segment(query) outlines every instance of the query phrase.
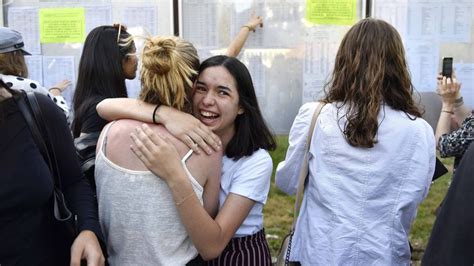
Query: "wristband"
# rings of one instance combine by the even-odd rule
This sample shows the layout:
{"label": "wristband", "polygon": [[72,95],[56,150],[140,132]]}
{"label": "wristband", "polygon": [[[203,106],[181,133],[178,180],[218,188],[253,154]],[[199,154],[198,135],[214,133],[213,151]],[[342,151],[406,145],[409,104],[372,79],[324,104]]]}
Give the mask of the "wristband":
{"label": "wristband", "polygon": [[455,108],[456,107],[459,107],[463,105],[464,103],[462,95],[461,97],[456,99],[454,103]]}
{"label": "wristband", "polygon": [[53,90],[58,90],[61,95],[62,92],[59,88],[55,87],[53,87],[48,90],[50,92]]}
{"label": "wristband", "polygon": [[442,110],[442,112],[449,113],[450,114],[454,114],[454,112],[452,111],[446,110]]}
{"label": "wristband", "polygon": [[152,120],[154,124],[158,124],[155,119],[156,114],[157,110],[158,109],[160,105],[158,104],[154,109],[152,117]]}
{"label": "wristband", "polygon": [[240,28],[248,28],[249,31],[253,31],[253,29],[249,26],[245,25]]}

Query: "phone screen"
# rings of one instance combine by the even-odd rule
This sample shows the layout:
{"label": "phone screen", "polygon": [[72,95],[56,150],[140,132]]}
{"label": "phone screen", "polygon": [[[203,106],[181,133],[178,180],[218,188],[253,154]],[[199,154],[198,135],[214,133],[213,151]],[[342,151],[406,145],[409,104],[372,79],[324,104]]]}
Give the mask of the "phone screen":
{"label": "phone screen", "polygon": [[452,76],[453,64],[453,58],[451,57],[445,57],[444,59],[443,57],[442,70],[442,75],[450,78]]}

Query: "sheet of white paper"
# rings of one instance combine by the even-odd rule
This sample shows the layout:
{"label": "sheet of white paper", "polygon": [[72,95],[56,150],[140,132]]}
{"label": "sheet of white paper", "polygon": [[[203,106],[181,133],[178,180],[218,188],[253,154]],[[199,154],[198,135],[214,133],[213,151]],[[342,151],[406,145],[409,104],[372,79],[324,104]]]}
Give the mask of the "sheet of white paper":
{"label": "sheet of white paper", "polygon": [[301,3],[284,1],[263,1],[259,0],[245,9],[240,8],[243,1],[234,2],[234,7],[231,13],[230,32],[231,38],[235,37],[243,25],[247,23],[253,12],[258,15],[263,17],[264,24],[264,28],[260,29],[256,29],[256,33],[250,33],[244,48],[262,47],[273,48],[277,47],[280,48],[293,47],[302,41],[301,30],[301,22],[300,17],[304,17],[304,10]]}
{"label": "sheet of white paper", "polygon": [[8,27],[9,27],[18,31],[22,34],[23,40],[25,44],[25,50],[32,54],[41,54],[40,38],[39,31],[39,23],[38,8],[32,7],[12,7],[8,9]]}
{"label": "sheet of white paper", "polygon": [[183,38],[193,43],[197,49],[204,49],[202,48],[212,49],[218,47],[218,16],[217,12],[218,8],[216,0],[204,0],[202,1],[186,1],[182,9],[182,15],[183,19],[182,24]]}
{"label": "sheet of white paper", "polygon": [[262,52],[259,52],[246,50],[246,51],[242,57],[241,60],[247,67],[250,73],[254,87],[255,91],[257,97],[261,97],[265,96],[266,91],[265,90],[265,67],[263,64],[263,57]]}
{"label": "sheet of white paper", "polygon": [[141,90],[141,86],[140,79],[137,72],[137,75],[135,79],[131,80],[126,80],[126,84],[128,96],[130,98],[138,98],[139,95]]}
{"label": "sheet of white paper", "polygon": [[383,4],[379,3],[376,5],[375,16],[377,18],[383,19],[389,23],[397,29],[401,36],[405,36],[407,32],[407,27],[408,5],[405,0],[405,2],[393,3],[385,3]]}
{"label": "sheet of white paper", "polygon": [[74,60],[74,56],[43,56],[43,72],[44,86],[47,88],[51,87],[63,80],[67,80],[71,81],[71,84],[62,94],[68,103],[71,104],[74,93],[75,83],[76,79],[75,77]]}
{"label": "sheet of white paper", "polygon": [[154,36],[157,35],[157,25],[158,21],[157,14],[157,6],[151,5],[145,6],[125,6],[122,10],[122,23],[127,26],[127,31],[133,34],[137,35],[146,36],[148,33]]}
{"label": "sheet of white paper", "polygon": [[28,71],[28,78],[37,81],[44,86],[43,81],[43,73],[42,56],[40,55],[33,55],[29,56],[25,56],[25,60],[27,65]]}
{"label": "sheet of white paper", "polygon": [[471,108],[472,110],[474,107],[474,64],[470,64],[458,63],[459,64],[454,64],[454,67],[456,72],[457,80],[462,84],[461,87],[461,93],[464,99],[465,105]]}
{"label": "sheet of white paper", "polygon": [[278,1],[265,1],[264,14],[263,12],[264,23],[264,27],[262,30],[264,37],[264,43],[265,47],[277,47],[282,48],[293,47],[304,42],[304,27],[300,18],[305,17],[305,10],[304,5],[300,2]]}
{"label": "sheet of white paper", "polygon": [[305,73],[303,73],[303,90],[302,97],[303,103],[306,103],[316,101],[320,99],[323,95],[323,89],[325,84],[325,80],[315,78],[315,76],[311,74]]}
{"label": "sheet of white paper", "polygon": [[85,24],[86,34],[87,34],[93,29],[96,27],[104,25],[112,25],[112,7],[109,5],[99,5],[95,6],[84,6],[85,12]]}
{"label": "sheet of white paper", "polygon": [[400,34],[400,35],[405,36],[407,32],[407,27],[408,19],[407,21],[408,11],[408,7],[407,0],[395,2],[380,3],[380,0],[375,3],[375,12],[374,17],[377,18],[382,19],[386,21],[396,28]]}
{"label": "sheet of white paper", "polygon": [[411,2],[408,8],[407,25],[408,25],[406,37],[411,40],[424,39],[432,39],[434,40],[438,38],[438,27],[437,27],[441,10],[441,6],[438,4],[412,4]]}
{"label": "sheet of white paper", "polygon": [[439,59],[439,48],[436,41],[424,41],[416,42],[412,41],[405,45],[407,59],[411,76],[412,82],[416,90],[421,91],[436,91],[436,79],[438,71]]}
{"label": "sheet of white paper", "polygon": [[472,10],[473,6],[472,2],[459,4],[461,3],[452,4],[454,3],[444,4],[441,9],[439,34],[442,41],[451,42],[471,42],[471,36]]}
{"label": "sheet of white paper", "polygon": [[[253,11],[257,14],[264,16],[264,4],[261,2],[255,5],[251,5],[246,9],[238,8],[247,2],[242,1],[234,2],[234,9],[231,13],[230,31],[230,35],[231,39],[235,37],[244,25],[246,25],[250,18]],[[248,36],[247,40],[244,48],[248,48],[261,47],[264,45],[264,32],[260,29],[256,29],[255,33],[251,32]]]}
{"label": "sheet of white paper", "polygon": [[445,0],[435,1],[413,0],[408,3],[408,0],[392,1],[379,0],[374,2],[374,17],[386,20],[396,28],[404,38],[407,41],[431,40],[449,42],[471,42],[472,13],[473,3],[469,1],[449,1]]}
{"label": "sheet of white paper", "polygon": [[205,60],[215,55],[212,51],[213,50],[205,49],[197,49],[198,55],[201,63]]}
{"label": "sheet of white paper", "polygon": [[314,101],[320,98],[323,94],[324,83],[325,85],[333,68],[342,33],[347,28],[343,27],[335,27],[337,26],[329,28],[313,28],[307,30],[304,45],[304,50],[303,87],[303,92],[302,97],[303,103]]}

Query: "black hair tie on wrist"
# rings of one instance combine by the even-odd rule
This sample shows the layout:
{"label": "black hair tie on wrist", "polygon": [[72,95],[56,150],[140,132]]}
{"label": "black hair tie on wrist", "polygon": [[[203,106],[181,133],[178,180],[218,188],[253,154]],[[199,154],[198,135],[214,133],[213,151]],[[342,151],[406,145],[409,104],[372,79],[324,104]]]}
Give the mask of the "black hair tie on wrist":
{"label": "black hair tie on wrist", "polygon": [[154,124],[158,124],[155,119],[157,109],[158,109],[160,105],[158,104],[154,109],[153,114],[153,118],[152,116],[153,120],[152,118]]}

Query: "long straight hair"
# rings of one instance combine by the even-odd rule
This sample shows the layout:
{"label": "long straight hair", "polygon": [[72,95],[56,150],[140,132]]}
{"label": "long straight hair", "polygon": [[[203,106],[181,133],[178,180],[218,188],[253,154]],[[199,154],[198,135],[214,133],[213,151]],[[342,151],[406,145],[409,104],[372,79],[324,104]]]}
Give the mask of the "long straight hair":
{"label": "long straight hair", "polygon": [[80,135],[85,113],[90,108],[97,96],[108,98],[127,97],[127,92],[125,82],[126,78],[122,66],[122,61],[135,49],[134,44],[129,33],[122,28],[120,35],[119,41],[117,41],[118,32],[118,27],[114,26],[99,26],[91,31],[88,35],[85,42],[79,65],[79,69],[78,78],[73,100],[74,118],[72,125],[72,129],[74,137],[78,137]]}
{"label": "long straight hair", "polygon": [[402,40],[396,29],[385,21],[368,18],[360,21],[349,30],[343,39],[338,50],[333,73],[331,79],[325,87],[326,96],[322,101],[327,103],[338,102],[338,109],[345,107],[345,117],[347,121],[343,130],[346,139],[351,146],[369,148],[374,146],[379,125],[377,118],[382,104],[386,104],[396,110],[405,112],[411,120],[422,116],[412,97],[413,89],[407,64]]}
{"label": "long straight hair", "polygon": [[251,76],[246,66],[237,59],[233,57],[221,55],[211,57],[204,61],[199,68],[199,74],[209,67],[222,66],[232,75],[236,82],[239,96],[239,105],[244,109],[243,113],[237,116],[234,122],[235,128],[235,133],[226,148],[225,153],[227,157],[237,160],[245,156],[249,156],[259,149],[272,150],[276,149],[276,142],[272,134],[266,124],[260,110],[252,81]]}

